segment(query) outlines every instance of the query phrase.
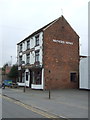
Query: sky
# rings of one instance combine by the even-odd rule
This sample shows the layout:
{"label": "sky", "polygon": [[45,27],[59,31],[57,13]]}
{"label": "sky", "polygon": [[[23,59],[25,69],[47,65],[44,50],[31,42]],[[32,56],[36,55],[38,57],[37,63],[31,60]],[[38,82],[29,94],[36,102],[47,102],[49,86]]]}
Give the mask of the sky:
{"label": "sky", "polygon": [[0,0],[0,67],[1,67],[6,63],[15,64],[17,59],[17,43],[19,42],[35,31],[47,24],[51,22],[56,19],[62,15],[65,17],[65,18],[76,32],[80,37],[80,55],[88,55],[88,4],[89,0]]}

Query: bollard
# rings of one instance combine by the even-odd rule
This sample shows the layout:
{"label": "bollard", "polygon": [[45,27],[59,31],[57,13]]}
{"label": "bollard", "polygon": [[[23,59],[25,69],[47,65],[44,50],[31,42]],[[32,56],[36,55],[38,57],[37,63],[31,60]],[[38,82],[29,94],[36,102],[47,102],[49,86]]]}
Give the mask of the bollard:
{"label": "bollard", "polygon": [[24,85],[24,90],[23,90],[25,93],[25,87]]}
{"label": "bollard", "polygon": [[49,99],[51,99],[51,92],[49,88]]}

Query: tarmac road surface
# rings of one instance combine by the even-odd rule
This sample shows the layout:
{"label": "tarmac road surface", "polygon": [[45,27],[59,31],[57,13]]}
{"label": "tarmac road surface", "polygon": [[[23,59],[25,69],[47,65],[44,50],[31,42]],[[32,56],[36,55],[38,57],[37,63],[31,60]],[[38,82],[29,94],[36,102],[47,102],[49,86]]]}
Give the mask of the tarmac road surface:
{"label": "tarmac road surface", "polygon": [[[18,118],[16,119],[21,118],[23,119],[24,118],[28,119],[29,117],[29,119],[32,118],[30,119],[35,118],[39,118],[39,120],[44,118],[44,120],[48,120],[48,117],[49,118],[52,118],[50,119],[49,120],[52,120],[53,116],[52,116],[48,114],[43,111],[38,110],[32,107],[28,106],[25,104],[21,103],[21,102],[14,99],[8,98],[10,97],[0,95],[0,100],[2,96],[2,116],[3,120],[5,118]],[[62,120],[61,118],[60,120]]]}

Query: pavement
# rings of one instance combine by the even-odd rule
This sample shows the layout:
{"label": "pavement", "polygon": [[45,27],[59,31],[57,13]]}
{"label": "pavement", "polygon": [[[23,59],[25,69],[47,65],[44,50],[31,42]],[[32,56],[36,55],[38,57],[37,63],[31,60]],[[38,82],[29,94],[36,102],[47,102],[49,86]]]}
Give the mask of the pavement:
{"label": "pavement", "polygon": [[63,118],[88,118],[88,91],[86,90],[70,89],[51,90],[51,97],[49,100],[49,91],[37,90],[33,90],[29,88],[26,88],[26,89],[25,93],[24,93],[22,88],[5,88],[2,92],[2,94],[14,99],[21,101],[23,103],[39,109],[55,115]]}

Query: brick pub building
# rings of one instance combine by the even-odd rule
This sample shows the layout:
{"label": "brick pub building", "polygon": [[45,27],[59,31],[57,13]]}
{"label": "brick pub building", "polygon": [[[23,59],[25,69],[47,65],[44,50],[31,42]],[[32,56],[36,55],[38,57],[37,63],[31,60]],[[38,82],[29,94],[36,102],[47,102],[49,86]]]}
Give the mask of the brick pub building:
{"label": "brick pub building", "polygon": [[48,24],[40,29],[36,31],[23,40],[17,44],[17,52],[18,64],[19,76],[19,80],[18,84],[23,86],[25,82],[27,84],[25,85],[33,89],[50,89],[69,88],[78,88],[79,84],[79,37],[77,34],[63,16],[62,16]]}

